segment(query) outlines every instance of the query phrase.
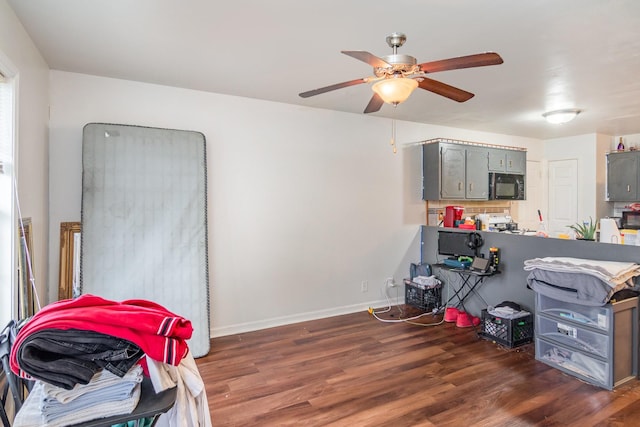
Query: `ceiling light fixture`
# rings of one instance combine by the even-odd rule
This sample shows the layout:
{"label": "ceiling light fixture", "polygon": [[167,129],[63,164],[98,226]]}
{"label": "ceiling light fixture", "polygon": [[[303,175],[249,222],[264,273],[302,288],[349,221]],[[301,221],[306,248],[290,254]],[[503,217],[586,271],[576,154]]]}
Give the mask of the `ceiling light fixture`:
{"label": "ceiling light fixture", "polygon": [[566,123],[574,119],[582,110],[576,109],[563,109],[544,113],[542,115],[549,123],[558,124]]}
{"label": "ceiling light fixture", "polygon": [[405,101],[418,86],[418,81],[414,79],[404,77],[400,74],[387,78],[386,78],[377,82],[372,86],[372,90],[381,97],[383,101],[389,104],[396,105]]}

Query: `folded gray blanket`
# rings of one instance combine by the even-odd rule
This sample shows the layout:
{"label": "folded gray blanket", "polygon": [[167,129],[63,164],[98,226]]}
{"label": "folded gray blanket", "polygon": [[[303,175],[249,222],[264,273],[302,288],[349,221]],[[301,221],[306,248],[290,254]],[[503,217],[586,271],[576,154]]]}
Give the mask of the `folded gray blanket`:
{"label": "folded gray blanket", "polygon": [[524,270],[528,271],[537,269],[560,272],[573,273],[581,273],[594,276],[613,287],[626,283],[633,287],[633,278],[640,275],[640,265],[632,262],[620,262],[564,257],[546,257],[544,258],[535,258],[524,261]]}
{"label": "folded gray blanket", "polygon": [[629,288],[629,284],[625,282],[614,286],[592,275],[584,273],[551,271],[538,269],[533,269],[527,278],[527,286],[536,292],[560,301],[591,306],[601,306],[607,304],[614,293],[622,289]]}

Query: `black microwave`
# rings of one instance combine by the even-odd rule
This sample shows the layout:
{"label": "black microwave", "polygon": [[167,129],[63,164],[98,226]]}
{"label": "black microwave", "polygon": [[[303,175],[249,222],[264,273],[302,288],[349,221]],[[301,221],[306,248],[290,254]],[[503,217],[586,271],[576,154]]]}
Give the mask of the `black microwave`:
{"label": "black microwave", "polygon": [[622,227],[625,229],[640,229],[640,211],[622,211]]}
{"label": "black microwave", "polygon": [[491,172],[489,175],[489,199],[494,200],[525,200],[525,176],[522,174],[498,173]]}

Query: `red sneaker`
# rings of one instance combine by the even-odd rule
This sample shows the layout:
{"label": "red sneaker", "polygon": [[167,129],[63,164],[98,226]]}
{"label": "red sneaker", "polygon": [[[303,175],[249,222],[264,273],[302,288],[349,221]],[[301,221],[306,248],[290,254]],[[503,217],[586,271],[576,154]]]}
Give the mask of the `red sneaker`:
{"label": "red sneaker", "polygon": [[456,322],[458,317],[459,311],[457,308],[453,307],[447,307],[445,311],[444,317],[444,321],[447,322]]}
{"label": "red sneaker", "polygon": [[461,328],[465,328],[473,326],[472,320],[472,316],[465,312],[461,311],[458,315],[456,322],[456,326]]}

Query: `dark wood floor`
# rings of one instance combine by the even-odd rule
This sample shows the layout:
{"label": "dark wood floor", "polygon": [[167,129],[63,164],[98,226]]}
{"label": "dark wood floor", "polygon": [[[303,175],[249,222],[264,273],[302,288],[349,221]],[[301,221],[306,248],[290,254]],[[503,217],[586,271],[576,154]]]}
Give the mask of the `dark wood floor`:
{"label": "dark wood floor", "polygon": [[[450,323],[426,327],[403,323],[382,323],[366,312],[212,339],[210,354],[196,360],[206,388],[214,426],[451,426],[461,427],[476,426],[640,426],[640,383],[636,379],[610,392],[585,383],[535,360],[533,344],[511,349],[477,337],[472,329],[459,328]],[[394,309],[386,318],[397,318],[399,312]],[[430,323],[434,318],[430,316],[420,322]]]}

